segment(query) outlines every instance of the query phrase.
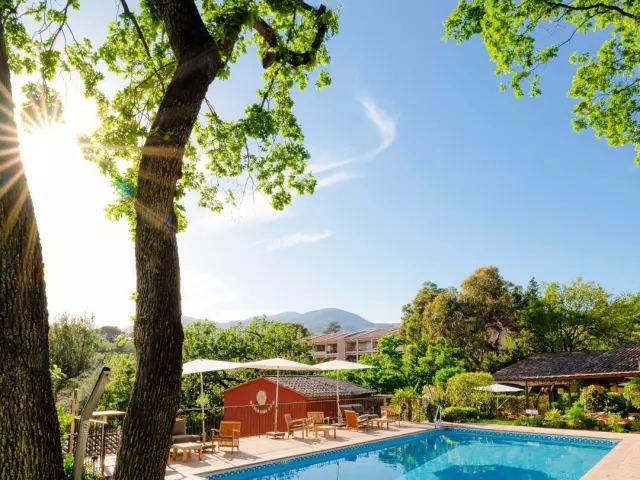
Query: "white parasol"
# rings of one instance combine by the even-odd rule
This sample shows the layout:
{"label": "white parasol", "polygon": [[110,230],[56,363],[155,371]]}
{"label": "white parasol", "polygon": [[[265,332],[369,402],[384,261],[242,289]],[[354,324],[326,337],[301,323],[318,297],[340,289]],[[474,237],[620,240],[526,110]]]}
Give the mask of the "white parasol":
{"label": "white parasol", "polygon": [[474,390],[485,391],[496,393],[496,416],[498,415],[498,411],[499,407],[498,402],[499,402],[498,393],[514,393],[518,392],[523,391],[523,389],[495,383],[491,385],[479,387],[475,387]]}
{"label": "white parasol", "polygon": [[203,373],[207,372],[234,369],[243,367],[242,363],[223,361],[202,359],[198,359],[187,363],[183,364],[183,375],[198,373],[200,374],[202,425],[203,442],[206,441],[204,406],[204,388]]}
{"label": "white parasol", "polygon": [[327,371],[336,371],[336,386],[337,406],[338,418],[340,421],[341,414],[339,406],[339,384],[338,371],[343,370],[354,370],[369,369],[374,367],[368,365],[355,363],[342,360],[335,360],[323,363],[317,365],[320,370]]}

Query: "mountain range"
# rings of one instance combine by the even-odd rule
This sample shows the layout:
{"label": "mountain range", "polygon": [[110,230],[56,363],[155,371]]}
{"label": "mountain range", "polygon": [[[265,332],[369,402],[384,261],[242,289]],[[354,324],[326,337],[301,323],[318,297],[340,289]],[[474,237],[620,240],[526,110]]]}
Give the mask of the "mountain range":
{"label": "mountain range", "polygon": [[[341,331],[350,332],[372,329],[376,327],[381,328],[385,328],[391,326],[398,326],[398,323],[374,323],[356,314],[337,308],[325,308],[304,313],[292,312],[284,312],[272,315],[267,315],[267,319],[278,322],[287,323],[298,323],[302,325],[312,332],[323,332],[330,322],[335,322],[339,323],[341,327]],[[239,323],[246,325],[253,319],[246,319],[234,321],[217,323],[219,327],[226,328]],[[182,321],[183,327],[199,319],[193,317],[183,316]],[[127,327],[122,331],[131,331],[132,327]]]}

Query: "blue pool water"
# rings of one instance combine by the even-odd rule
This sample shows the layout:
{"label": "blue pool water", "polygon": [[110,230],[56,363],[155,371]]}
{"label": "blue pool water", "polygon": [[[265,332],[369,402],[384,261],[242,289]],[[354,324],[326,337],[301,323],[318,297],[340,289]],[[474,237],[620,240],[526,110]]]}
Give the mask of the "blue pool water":
{"label": "blue pool water", "polygon": [[536,435],[460,430],[442,430],[319,454],[212,476],[215,480],[284,479],[309,480],[467,480],[578,480],[607,454],[618,443],[614,441]]}

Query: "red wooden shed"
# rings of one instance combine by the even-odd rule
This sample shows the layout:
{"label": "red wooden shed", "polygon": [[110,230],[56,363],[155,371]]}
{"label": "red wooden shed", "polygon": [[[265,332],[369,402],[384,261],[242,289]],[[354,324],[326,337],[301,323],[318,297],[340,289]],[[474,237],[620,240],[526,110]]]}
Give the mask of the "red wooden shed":
{"label": "red wooden shed", "polygon": [[[273,430],[276,390],[276,376],[268,376],[255,379],[224,391],[224,420],[242,421],[241,436],[261,435]],[[336,378],[314,375],[280,375],[279,386],[278,431],[286,431],[285,414],[290,414],[293,419],[306,418],[309,411],[322,411],[326,417],[337,417],[336,392]],[[339,379],[340,404],[361,403],[367,410],[373,405],[375,390]]]}

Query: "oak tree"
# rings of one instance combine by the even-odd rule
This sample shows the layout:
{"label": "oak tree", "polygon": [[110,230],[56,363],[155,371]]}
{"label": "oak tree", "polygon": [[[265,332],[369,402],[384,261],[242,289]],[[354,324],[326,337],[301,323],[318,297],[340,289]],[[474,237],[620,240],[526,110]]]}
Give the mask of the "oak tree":
{"label": "oak tree", "polygon": [[50,376],[48,346],[48,314],[41,243],[32,200],[22,162],[14,107],[16,102],[11,75],[30,74],[40,79],[40,84],[28,84],[23,91],[27,99],[23,114],[27,120],[33,120],[25,126],[35,128],[57,117],[46,106],[59,103],[57,96],[46,89],[46,84],[65,63],[64,49],[58,47],[67,30],[68,11],[79,8],[77,0],[68,0],[63,5],[47,0],[4,0],[0,5],[0,425],[0,478],[33,479],[63,479],[63,470],[59,429]]}
{"label": "oak tree", "polygon": [[[576,68],[569,96],[577,100],[572,121],[575,131],[592,128],[597,138],[604,137],[611,146],[634,145],[637,151],[636,162],[640,165],[640,77],[638,71],[640,64],[640,3],[635,0],[461,0],[445,22],[445,38],[462,43],[477,35],[482,38],[490,58],[496,65],[496,74],[510,77],[509,87],[521,98],[527,85],[531,96],[541,95],[541,66],[565,54]],[[575,51],[569,51],[582,35],[589,35],[589,42],[579,43]],[[501,84],[501,89],[506,91],[507,85]],[[592,44],[599,44],[599,48],[593,49]]]}
{"label": "oak tree", "polygon": [[[310,73],[320,66],[315,84],[322,88],[331,82],[324,67],[329,60],[325,42],[337,31],[337,11],[297,0],[141,0],[135,9],[121,0],[121,15],[110,26],[106,43],[95,50],[89,41],[77,45],[75,66],[84,79],[86,94],[95,98],[102,126],[85,140],[85,152],[110,179],[120,199],[106,209],[113,219],[128,218],[134,232],[137,281],[134,339],[137,351],[137,366],[134,387],[123,426],[123,435],[114,475],[115,479],[163,479],[171,432],[180,398],[183,331],[181,324],[180,274],[176,234],[187,227],[183,199],[188,191],[198,191],[200,206],[217,211],[240,200],[248,188],[268,195],[274,208],[281,209],[291,202],[293,194],[313,193],[315,181],[306,170],[307,152],[302,131],[293,113],[292,88],[306,88]],[[258,52],[264,70],[263,85],[240,119],[224,119],[208,94],[214,81],[229,80],[234,65],[248,52]],[[101,90],[104,63],[110,72],[127,81],[125,86],[111,97]]]}

